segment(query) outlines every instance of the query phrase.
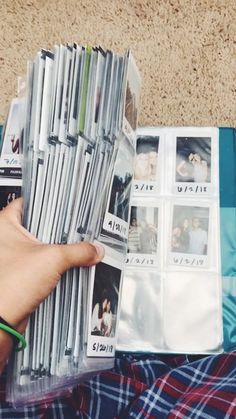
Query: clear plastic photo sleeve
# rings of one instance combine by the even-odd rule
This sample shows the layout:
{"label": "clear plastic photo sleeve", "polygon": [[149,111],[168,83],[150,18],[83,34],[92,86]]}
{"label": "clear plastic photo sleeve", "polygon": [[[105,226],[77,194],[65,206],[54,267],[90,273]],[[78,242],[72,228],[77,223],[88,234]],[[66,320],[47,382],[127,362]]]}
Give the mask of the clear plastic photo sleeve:
{"label": "clear plastic photo sleeve", "polygon": [[180,270],[174,272],[167,272],[163,285],[163,336],[165,352],[180,353],[218,353],[223,351],[222,312],[221,276],[217,273],[202,271],[201,273],[194,271],[185,272]]}
{"label": "clear plastic photo sleeve", "polygon": [[185,128],[170,128],[166,129],[165,147],[166,165],[168,168],[169,175],[166,179],[166,189],[172,194],[178,195],[183,197],[188,196],[202,197],[207,196],[216,196],[218,192],[218,182],[219,140],[219,128],[209,128],[187,127]]}
{"label": "clear plastic photo sleeve", "polygon": [[172,270],[178,268],[189,269],[191,268],[198,269],[212,270],[219,273],[220,265],[220,240],[219,211],[217,201],[184,199],[184,200],[176,199],[166,203],[165,207],[166,209],[166,220],[166,231],[168,231],[166,238],[167,242],[166,263],[167,269]]}
{"label": "clear plastic photo sleeve", "polygon": [[121,351],[136,352],[158,352],[163,350],[163,293],[162,289],[163,285],[163,276],[156,270],[149,268],[142,268],[126,267],[124,275],[123,284],[121,304],[121,313],[120,317],[117,350]]}
{"label": "clear plastic photo sleeve", "polygon": [[139,195],[148,196],[152,196],[161,193],[162,189],[164,162],[164,130],[152,127],[144,127],[137,130],[136,148],[134,165],[133,188],[133,196]]}

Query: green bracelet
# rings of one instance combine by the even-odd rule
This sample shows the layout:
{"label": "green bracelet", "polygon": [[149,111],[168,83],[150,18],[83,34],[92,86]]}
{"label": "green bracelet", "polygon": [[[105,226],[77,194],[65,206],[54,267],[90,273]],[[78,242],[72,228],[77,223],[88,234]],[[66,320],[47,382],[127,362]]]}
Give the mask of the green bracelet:
{"label": "green bracelet", "polygon": [[[15,337],[19,341],[20,345],[15,348],[17,349],[15,349],[17,352],[23,350],[26,346],[26,341],[24,336],[18,332],[13,328],[9,325],[5,324],[3,324],[8,322],[3,321],[5,322],[3,323],[0,322],[0,329],[1,329],[10,334],[15,341]],[[3,320],[2,317],[1,320]]]}

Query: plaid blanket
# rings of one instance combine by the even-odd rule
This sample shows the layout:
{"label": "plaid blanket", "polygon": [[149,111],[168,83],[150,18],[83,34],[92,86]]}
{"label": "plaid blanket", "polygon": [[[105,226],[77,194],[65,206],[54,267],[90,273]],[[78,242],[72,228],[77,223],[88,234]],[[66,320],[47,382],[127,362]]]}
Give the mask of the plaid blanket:
{"label": "plaid blanket", "polygon": [[208,419],[217,418],[236,418],[236,352],[206,357],[168,356],[137,356],[121,354],[117,356],[114,370],[101,373],[89,381],[76,387],[70,397],[56,399],[51,403],[33,407],[26,407],[22,409],[14,410],[4,401],[5,393],[4,377],[2,377],[0,393],[1,399],[0,418],[13,419],[17,418],[56,419],[66,418],[71,419],[76,418],[83,419],[152,418],[166,418],[170,419],[177,418],[203,418]]}

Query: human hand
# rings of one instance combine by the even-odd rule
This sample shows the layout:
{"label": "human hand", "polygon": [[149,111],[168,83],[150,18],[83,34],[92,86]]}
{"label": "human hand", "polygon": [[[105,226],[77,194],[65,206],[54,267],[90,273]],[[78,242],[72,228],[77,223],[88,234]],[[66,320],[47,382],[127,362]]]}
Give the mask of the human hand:
{"label": "human hand", "polygon": [[21,225],[22,207],[22,200],[21,198],[14,201],[0,212],[0,316],[21,332],[23,332],[29,316],[37,307],[52,291],[56,286],[61,276],[61,274],[72,267],[89,266],[97,263],[104,257],[104,249],[100,246],[96,246],[87,242],[83,242],[78,244],[62,245],[53,245],[43,244],[35,238]]}

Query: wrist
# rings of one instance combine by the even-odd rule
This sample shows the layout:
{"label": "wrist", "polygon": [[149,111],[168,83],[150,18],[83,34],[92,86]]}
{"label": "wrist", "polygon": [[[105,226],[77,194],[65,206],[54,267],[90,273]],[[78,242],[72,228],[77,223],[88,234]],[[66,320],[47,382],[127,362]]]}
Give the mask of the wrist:
{"label": "wrist", "polygon": [[6,296],[6,298],[2,299],[0,297],[0,317],[2,317],[5,321],[11,325],[11,327],[21,333],[24,333],[28,321],[29,315],[25,315],[22,311],[20,304],[18,304]]}
{"label": "wrist", "polygon": [[14,312],[10,312],[1,307],[1,303],[0,306],[0,317],[5,320],[6,324],[7,323],[14,329],[18,332],[22,334],[24,333],[28,322],[29,317],[24,318],[16,313]]}

